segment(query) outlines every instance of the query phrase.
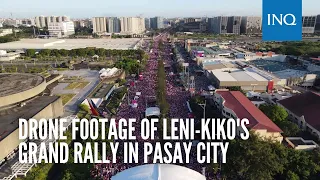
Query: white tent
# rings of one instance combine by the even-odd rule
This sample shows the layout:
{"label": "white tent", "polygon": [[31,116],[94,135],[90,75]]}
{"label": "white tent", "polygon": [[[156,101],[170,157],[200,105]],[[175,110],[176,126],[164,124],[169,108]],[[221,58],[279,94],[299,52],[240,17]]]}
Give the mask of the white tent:
{"label": "white tent", "polygon": [[99,71],[100,75],[100,78],[111,77],[112,76],[117,72],[118,72],[119,69],[115,68],[110,68],[112,69],[108,68],[107,69],[103,69]]}
{"label": "white tent", "polygon": [[205,176],[191,169],[184,167],[176,165],[168,164],[146,164],[148,165],[144,165],[131,168],[117,174],[110,179],[112,180],[206,180]]}

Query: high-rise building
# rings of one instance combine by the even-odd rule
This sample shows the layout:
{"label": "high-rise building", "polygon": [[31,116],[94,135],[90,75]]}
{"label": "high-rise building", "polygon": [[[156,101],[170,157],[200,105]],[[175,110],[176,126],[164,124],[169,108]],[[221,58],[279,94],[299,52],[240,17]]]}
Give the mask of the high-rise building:
{"label": "high-rise building", "polygon": [[214,18],[208,18],[208,24],[207,28],[208,32],[213,33],[214,31]]}
{"label": "high-rise building", "polygon": [[94,17],[93,19],[92,17],[93,33],[101,34],[99,33],[106,33],[107,31],[107,21],[106,17]]}
{"label": "high-rise building", "polygon": [[250,16],[248,17],[242,17],[241,22],[241,26],[240,28],[241,34],[261,34],[262,32],[262,18],[260,17],[256,17]]}
{"label": "high-rise building", "polygon": [[189,23],[196,22],[196,19],[194,18],[186,18],[185,20],[184,18],[184,23]]}
{"label": "high-rise building", "polygon": [[150,29],[151,28],[150,23],[150,18],[145,18],[145,27],[146,29]]}
{"label": "high-rise building", "polygon": [[36,18],[35,16],[34,22],[35,20],[35,25],[39,28],[48,27],[48,23],[62,22],[66,22],[70,21],[70,18],[67,16],[47,16],[49,17],[41,16],[37,16]]}
{"label": "high-rise building", "polygon": [[124,34],[140,34],[144,32],[145,30],[145,20],[144,18],[136,17],[121,17],[120,19],[121,33]]}
{"label": "high-rise building", "polygon": [[318,15],[316,20],[315,33],[320,34],[320,15]]}
{"label": "high-rise building", "polygon": [[213,33],[218,34],[225,34],[227,33],[228,17],[224,16],[217,16],[219,17],[214,17],[213,22]]}
{"label": "high-rise building", "polygon": [[302,19],[302,33],[305,34],[313,34],[315,33],[315,29],[317,16],[303,16]]}
{"label": "high-rise building", "polygon": [[108,23],[108,32],[111,33],[120,33],[120,19],[116,17],[111,17],[107,19]]}
{"label": "high-rise building", "polygon": [[227,33],[237,34],[241,34],[240,33],[241,17],[239,16],[232,16],[228,17]]}
{"label": "high-rise building", "polygon": [[164,24],[163,19],[162,17],[153,17],[155,18],[150,18],[150,28],[153,29],[160,29],[164,28]]}
{"label": "high-rise building", "polygon": [[48,27],[47,26],[48,24],[46,22],[46,17],[42,16],[39,16],[35,17],[35,23],[38,28]]}
{"label": "high-rise building", "polygon": [[52,22],[48,23],[48,28],[49,34],[50,36],[61,37],[66,37],[75,33],[74,24],[72,21],[67,21],[69,22]]}

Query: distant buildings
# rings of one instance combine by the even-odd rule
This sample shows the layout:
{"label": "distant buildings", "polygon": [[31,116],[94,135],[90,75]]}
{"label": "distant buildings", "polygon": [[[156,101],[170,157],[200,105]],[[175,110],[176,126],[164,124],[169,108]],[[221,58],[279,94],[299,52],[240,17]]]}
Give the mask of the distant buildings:
{"label": "distant buildings", "polygon": [[145,18],[145,27],[147,30],[151,28],[150,23],[150,18]]}
{"label": "distant buildings", "polygon": [[67,21],[69,22],[52,22],[48,23],[48,28],[49,34],[50,36],[59,37],[66,37],[75,33],[74,24],[72,21]]}
{"label": "distant buildings", "polygon": [[316,20],[315,31],[316,34],[320,34],[320,15],[318,15]]}
{"label": "distant buildings", "polygon": [[83,19],[81,20],[73,20],[75,28],[86,27],[92,27],[92,21],[89,19]]}
{"label": "distant buildings", "polygon": [[303,16],[302,19],[302,25],[303,23],[302,32],[304,34],[313,34],[315,33],[315,29],[317,16]]}
{"label": "distant buildings", "polygon": [[121,30],[120,33],[123,34],[140,34],[144,32],[145,30],[145,19],[140,17],[120,17]]}
{"label": "distant buildings", "polygon": [[262,32],[262,18],[260,17],[255,17],[245,16],[247,17],[242,17],[241,21],[241,25],[240,30],[241,34],[261,34]]}
{"label": "distant buildings", "polygon": [[108,32],[111,33],[120,33],[121,29],[120,24],[120,19],[116,17],[111,17],[107,19],[108,28]]}
{"label": "distant buildings", "polygon": [[241,18],[241,16],[230,16],[232,17],[228,17],[227,33],[236,34],[238,34],[239,36],[240,32]]}
{"label": "distant buildings", "polygon": [[153,29],[160,29],[164,28],[164,21],[162,17],[153,17],[155,18],[150,18],[150,28]]}
{"label": "distant buildings", "polygon": [[217,17],[214,17],[213,20],[213,33],[216,34],[226,34],[227,32],[228,21],[228,17],[226,16],[221,16]]}
{"label": "distant buildings", "polygon": [[93,17],[92,20],[93,29],[93,33],[101,34],[103,33],[107,33],[107,21],[106,17]]}
{"label": "distant buildings", "polygon": [[35,21],[35,26],[37,26],[39,28],[48,27],[49,23],[67,22],[71,21],[70,20],[70,17],[66,16],[37,16],[36,18],[35,16],[34,23]]}

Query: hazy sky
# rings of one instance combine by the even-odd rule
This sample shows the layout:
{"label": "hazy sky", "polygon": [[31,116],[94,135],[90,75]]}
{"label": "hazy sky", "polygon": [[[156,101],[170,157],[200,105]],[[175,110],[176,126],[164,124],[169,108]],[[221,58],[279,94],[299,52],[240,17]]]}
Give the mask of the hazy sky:
{"label": "hazy sky", "polygon": [[[81,18],[97,16],[134,16],[141,15],[145,17],[157,16],[172,17],[217,16],[215,15],[261,15],[262,0],[0,0],[0,18],[3,17],[7,18],[11,16],[15,18],[30,17],[41,15],[67,15],[72,17],[70,18]],[[303,0],[303,11],[304,15],[313,15],[320,14],[320,0]]]}

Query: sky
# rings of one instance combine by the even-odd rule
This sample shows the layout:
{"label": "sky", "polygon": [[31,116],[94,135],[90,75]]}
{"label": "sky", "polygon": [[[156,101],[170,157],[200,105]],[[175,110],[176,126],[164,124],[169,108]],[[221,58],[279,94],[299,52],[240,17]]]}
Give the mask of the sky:
{"label": "sky", "polygon": [[[49,16],[50,15],[66,15],[72,18],[88,18],[96,16],[136,16],[151,17],[155,16],[172,17],[209,17],[222,15],[257,16],[261,16],[262,0],[0,0],[0,18],[7,18],[11,17],[16,18],[29,18],[41,15]],[[320,0],[303,0],[303,15],[315,15],[320,14]]]}

